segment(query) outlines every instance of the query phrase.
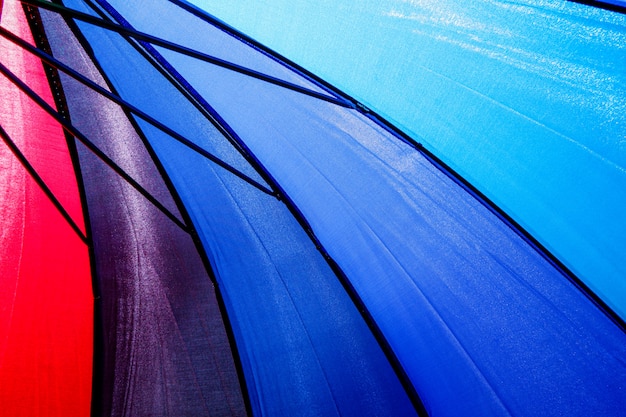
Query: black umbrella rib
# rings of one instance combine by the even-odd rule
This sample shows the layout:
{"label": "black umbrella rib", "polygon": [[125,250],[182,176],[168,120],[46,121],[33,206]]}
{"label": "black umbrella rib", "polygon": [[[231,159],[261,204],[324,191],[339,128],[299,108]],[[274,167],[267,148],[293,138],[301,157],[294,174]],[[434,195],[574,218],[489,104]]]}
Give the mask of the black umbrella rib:
{"label": "black umbrella rib", "polygon": [[144,120],[181,143],[254,187],[267,194],[276,197],[276,193],[261,184],[188,139],[163,124],[120,97],[105,89],[83,75],[57,60],[45,52],[29,44],[14,34],[0,26],[0,35],[33,54],[48,64],[57,69],[62,71],[76,80]]}
{"label": "black umbrella rib", "polygon": [[182,222],[136,181],[69,122],[59,113],[52,108],[48,103],[21,80],[4,65],[0,62],[0,72],[21,90],[43,110],[51,116],[69,133],[75,137],[93,153],[112,169],[130,185],[134,188],[171,220],[180,228],[189,234],[189,228]]}
{"label": "black umbrella rib", "polygon": [[309,96],[343,107],[350,108],[355,107],[350,103],[342,99],[314,91],[298,85],[251,69],[181,45],[163,39],[149,34],[125,27],[79,11],[57,4],[40,0],[19,0],[23,3],[39,7],[109,30],[158,46],[168,49],[235,72]]}
{"label": "black umbrella rib", "polygon": [[618,13],[626,14],[626,4],[618,4],[610,1],[594,0],[568,0],[575,3],[582,4],[599,8],[615,12],[620,12]]}
{"label": "black umbrella rib", "polygon": [[2,126],[0,124],[0,135],[7,146],[26,170],[29,175],[36,183],[70,226],[76,233],[83,243],[88,244],[88,240],[86,236],[51,190],[36,170],[30,163],[25,155],[21,151]]}

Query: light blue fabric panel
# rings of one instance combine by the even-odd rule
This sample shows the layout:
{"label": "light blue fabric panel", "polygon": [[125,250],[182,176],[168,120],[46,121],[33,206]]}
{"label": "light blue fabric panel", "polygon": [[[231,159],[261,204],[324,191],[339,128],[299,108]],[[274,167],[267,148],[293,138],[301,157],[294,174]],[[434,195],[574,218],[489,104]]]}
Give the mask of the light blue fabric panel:
{"label": "light blue fabric panel", "polygon": [[240,40],[228,35],[217,27],[207,26],[202,31],[194,33],[190,38],[187,32],[180,30],[181,25],[185,24],[191,16],[188,12],[177,6],[166,1],[159,2],[158,9],[162,16],[167,16],[167,22],[176,22],[170,25],[161,19],[154,19],[155,3],[151,0],[136,0],[131,2],[127,1],[114,1],[108,2],[137,30],[151,34],[157,34],[160,38],[189,47],[201,52],[244,67],[252,64],[254,70],[319,92],[326,92],[322,88],[290,71],[274,59],[244,43]]}
{"label": "light blue fabric panel", "polygon": [[[191,217],[208,256],[227,310],[237,346],[254,415],[281,416],[336,416],[416,415],[415,410],[389,363],[365,322],[335,275],[307,235],[282,202],[255,189],[144,122],[139,121],[141,127],[163,163]],[[167,81],[120,36],[81,23],[81,28],[94,50],[97,58],[121,95],[210,151],[223,145],[224,139],[210,123],[188,102],[169,86]],[[68,1],[68,5],[85,10],[78,1]],[[212,331],[199,325],[197,332]]]}
{"label": "light blue fabric panel", "polygon": [[[626,406],[623,390],[626,383],[626,335],[553,265],[493,213],[412,148],[385,131],[361,114],[291,92],[171,53],[162,51],[169,61],[211,103],[269,169],[306,216],[324,246],[348,275],[413,381],[431,415],[466,416],[487,415],[618,415]],[[203,31],[204,23],[184,24],[191,33]]]}
{"label": "light blue fabric panel", "polygon": [[626,218],[623,214],[626,198],[626,15],[564,0],[476,1],[451,0],[431,1],[412,0],[312,1],[304,0],[194,0],[212,14],[281,53],[372,107],[425,145],[464,176],[534,235],[626,319],[626,238]]}

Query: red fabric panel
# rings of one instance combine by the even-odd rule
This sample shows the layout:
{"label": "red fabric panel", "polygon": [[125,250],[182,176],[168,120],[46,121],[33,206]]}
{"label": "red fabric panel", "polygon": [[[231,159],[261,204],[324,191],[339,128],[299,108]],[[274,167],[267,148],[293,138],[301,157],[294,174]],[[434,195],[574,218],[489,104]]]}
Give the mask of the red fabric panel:
{"label": "red fabric panel", "polygon": [[[0,272],[0,416],[88,416],[90,410],[93,339],[93,302],[87,245],[83,243],[5,145],[0,143]],[[0,75],[0,123],[31,162],[76,222],[82,227],[82,215],[75,177],[64,136],[57,123],[38,109],[5,78]],[[52,98],[41,63],[0,39],[0,60],[52,104]],[[1,25],[33,42],[20,4],[12,0],[4,2]]]}

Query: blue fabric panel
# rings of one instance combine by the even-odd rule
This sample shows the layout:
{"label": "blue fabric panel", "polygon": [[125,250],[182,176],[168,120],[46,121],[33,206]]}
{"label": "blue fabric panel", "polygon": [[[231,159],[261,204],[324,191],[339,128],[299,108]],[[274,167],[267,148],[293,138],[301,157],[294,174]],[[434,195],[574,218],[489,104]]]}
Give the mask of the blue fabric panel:
{"label": "blue fabric panel", "polygon": [[208,163],[178,144],[153,132],[156,148],[164,155],[169,155],[165,162],[193,216],[218,277],[238,341],[255,414],[262,415],[308,416],[333,415],[416,415],[376,342],[337,280],[300,226],[281,203],[260,193],[233,177],[216,176]]}
{"label": "blue fabric panel", "polygon": [[[281,202],[255,189],[148,125],[141,124],[177,188],[195,224],[213,267],[232,325],[246,380],[254,415],[316,416],[325,415],[360,416],[377,415],[416,415],[414,409],[382,351],[359,313],[334,274],[301,227]],[[157,116],[208,150],[222,146],[224,139],[196,109],[168,86],[168,82],[120,37],[86,25],[81,25],[99,60],[122,95],[148,112]],[[79,2],[66,2],[75,7],[80,7]]]}
{"label": "blue fabric panel", "polygon": [[[254,70],[310,89],[319,92],[326,92],[315,84],[299,76],[280,63],[261,52],[228,35],[218,28],[208,25],[200,32],[196,32],[193,37],[189,37],[188,33],[182,32],[177,28],[198,20],[195,16],[175,5],[166,1],[143,0],[130,2],[118,0],[108,1],[136,30],[152,34],[158,33],[159,37],[236,64],[249,67],[252,65]],[[160,19],[154,19],[155,6],[171,22],[176,22],[176,24],[168,24]]]}
{"label": "blue fabric panel", "polygon": [[[164,51],[166,57],[218,111],[266,165],[307,217],[323,244],[347,274],[401,360],[432,415],[466,416],[487,415],[619,415],[626,406],[623,390],[626,383],[626,335],[565,276],[505,223],[417,152],[358,113],[215,68],[200,68],[194,60]],[[201,31],[205,24],[184,27],[192,33]]]}
{"label": "blue fabric panel", "polygon": [[[111,416],[138,415],[180,416],[226,415],[246,415],[240,384],[228,338],[212,284],[190,236],[175,225],[90,151],[79,145],[79,156],[93,241],[94,269],[96,274],[98,319],[96,345],[94,385],[94,415]],[[73,80],[60,75],[73,124],[169,207],[175,204],[139,137],[120,108]],[[42,11],[42,18],[53,54],[103,85],[104,81],[58,14]]]}
{"label": "blue fabric panel", "polygon": [[[265,184],[264,180],[260,177],[257,173],[233,147],[225,138],[216,136],[209,151],[224,161],[260,183]],[[179,133],[185,132],[185,128],[188,124],[188,120],[179,116],[176,112],[168,112],[164,113],[158,106],[138,106],[152,117]],[[132,89],[132,93],[128,93],[126,99],[132,104],[137,105],[138,103],[132,98],[145,96],[144,87],[142,84],[131,84],[126,87]],[[173,102],[185,100],[174,86],[164,82],[161,91],[163,95],[172,97]],[[92,13],[94,12],[80,1],[65,1],[66,6],[76,8],[83,12]],[[194,110],[186,117],[198,119],[197,123],[201,124],[205,122],[205,117],[197,111]],[[91,28],[91,25],[79,23],[80,27]],[[209,132],[194,132],[198,135],[204,134],[209,134]],[[112,34],[110,31],[102,30],[101,33]],[[116,78],[117,74],[112,74],[112,78]],[[156,70],[151,72],[156,74]]]}
{"label": "blue fabric panel", "polygon": [[591,3],[606,4],[619,6],[626,7],[626,1],[620,0],[602,0],[594,1],[592,0]]}
{"label": "blue fabric panel", "polygon": [[454,168],[527,229],[626,319],[626,215],[626,146],[626,15],[566,0],[472,0],[407,1],[403,0],[323,1],[295,0],[267,0],[260,8],[255,0],[192,0],[210,12],[339,87],[383,115],[419,141]]}

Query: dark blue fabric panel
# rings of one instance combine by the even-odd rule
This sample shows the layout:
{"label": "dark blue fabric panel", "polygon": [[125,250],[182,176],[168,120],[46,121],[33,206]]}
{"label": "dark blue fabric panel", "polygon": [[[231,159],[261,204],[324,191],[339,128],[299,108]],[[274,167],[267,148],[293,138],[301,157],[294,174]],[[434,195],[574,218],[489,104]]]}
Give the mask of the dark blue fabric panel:
{"label": "dark blue fabric panel", "polygon": [[[197,228],[215,272],[233,329],[246,379],[253,411],[257,415],[313,416],[326,415],[360,416],[375,415],[415,415],[415,411],[385,356],[359,313],[334,274],[301,227],[282,203],[250,186],[143,122],[141,125],[172,178]],[[197,110],[168,86],[168,82],[120,37],[86,25],[81,25],[99,60],[122,95],[148,112],[172,124],[182,133],[207,149],[223,146],[224,139]]]}
{"label": "dark blue fabric panel", "polygon": [[[101,319],[95,329],[103,331],[96,339],[104,344],[96,347],[94,393],[95,415],[109,416],[140,415],[176,416],[245,415],[245,407],[233,356],[212,284],[190,236],[181,230],[86,148],[79,146],[79,155],[93,239],[98,298],[96,303]],[[174,202],[143,144],[121,109],[75,81],[62,75],[61,79],[73,124],[170,208],[175,209]],[[59,15],[42,11],[42,17],[53,54],[101,84],[105,83]]]}
{"label": "dark blue fabric panel", "polygon": [[[198,69],[197,61],[171,53],[163,52],[187,80],[214,106],[270,170],[308,218],[322,242],[350,278],[405,367],[432,415],[619,415],[626,407],[623,391],[626,381],[626,335],[556,268],[505,223],[412,148],[386,132],[360,114],[214,68]],[[203,30],[203,22],[185,28],[190,34]]]}
{"label": "dark blue fabric panel", "polygon": [[626,8],[626,1],[620,0],[599,0],[595,1],[591,0],[590,3],[595,4],[601,5],[604,4],[610,5],[619,6]]}

